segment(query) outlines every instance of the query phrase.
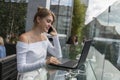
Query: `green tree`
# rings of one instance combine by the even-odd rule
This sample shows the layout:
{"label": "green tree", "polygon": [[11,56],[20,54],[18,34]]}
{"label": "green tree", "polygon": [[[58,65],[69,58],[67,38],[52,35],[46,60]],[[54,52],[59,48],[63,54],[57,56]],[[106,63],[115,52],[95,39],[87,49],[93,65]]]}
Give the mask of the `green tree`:
{"label": "green tree", "polygon": [[10,35],[12,33],[16,34],[17,36],[23,32],[24,32],[25,28],[25,23],[26,13],[27,3],[17,3],[13,2],[15,3],[10,2],[6,2],[2,1],[0,3],[0,9],[1,7],[0,12],[0,35],[2,35],[4,39],[5,37],[6,39],[6,35]]}
{"label": "green tree", "polygon": [[71,35],[77,35],[79,39],[79,41],[81,41],[84,34],[84,32],[85,28],[84,30],[85,26],[84,24],[85,18],[85,14],[86,8],[84,4],[81,4],[80,0],[74,0],[73,14],[72,23]]}
{"label": "green tree", "polygon": [[86,8],[84,4],[81,4],[80,0],[74,0],[73,12],[72,23],[71,36],[77,35],[78,37],[78,45],[76,46],[72,46],[74,45],[70,46],[70,52],[71,52],[69,56],[70,56],[71,60],[72,59],[76,58],[76,54],[77,55],[81,52],[81,48],[79,47],[81,47],[81,43],[83,39],[83,36],[85,36],[86,28],[84,24],[85,18],[85,14]]}

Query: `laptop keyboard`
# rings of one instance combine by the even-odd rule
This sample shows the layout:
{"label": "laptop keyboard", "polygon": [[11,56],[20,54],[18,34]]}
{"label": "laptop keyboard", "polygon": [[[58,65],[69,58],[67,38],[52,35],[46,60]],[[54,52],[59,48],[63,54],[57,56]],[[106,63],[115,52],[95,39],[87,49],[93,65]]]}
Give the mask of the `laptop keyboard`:
{"label": "laptop keyboard", "polygon": [[77,64],[77,61],[72,61],[74,60],[66,62],[62,64],[59,65],[69,66],[73,66]]}

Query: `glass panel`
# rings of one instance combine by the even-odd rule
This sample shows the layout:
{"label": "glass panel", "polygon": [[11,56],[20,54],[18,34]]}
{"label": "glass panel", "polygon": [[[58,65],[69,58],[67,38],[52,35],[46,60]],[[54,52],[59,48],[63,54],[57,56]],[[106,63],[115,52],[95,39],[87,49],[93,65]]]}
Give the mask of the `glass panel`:
{"label": "glass panel", "polygon": [[60,0],[60,5],[68,6],[72,6],[72,0]]}
{"label": "glass panel", "polygon": [[[119,80],[120,78],[118,75],[120,75],[120,17],[118,16],[120,16],[119,12],[120,14],[119,8],[120,10],[120,2],[119,0],[115,0],[117,1],[112,5],[109,6],[103,13],[96,17],[94,17],[93,21],[88,24],[87,27],[88,25],[90,29],[89,30],[89,38],[92,38],[94,40],[94,44],[93,44],[96,51],[97,51],[100,53],[99,58],[101,54],[102,55],[104,55],[105,59],[106,60],[102,61],[103,63],[103,67],[100,65],[98,65],[102,67],[101,69],[103,74],[102,73],[101,80]],[[97,76],[96,69],[95,71],[95,72]],[[99,59],[98,57],[96,60]],[[94,53],[97,54],[96,52]],[[93,68],[94,70],[94,65]],[[99,63],[101,63],[100,61]],[[100,79],[99,77],[98,79]]]}
{"label": "glass panel", "polygon": [[70,18],[68,16],[68,18],[65,16],[59,16],[58,21],[59,21],[58,24],[59,27],[57,28],[59,33],[66,34],[67,34],[67,33],[69,29],[70,22]]}
{"label": "glass panel", "polygon": [[57,16],[58,15],[59,7],[58,5],[51,5],[50,7],[51,11],[53,11],[56,15]]}
{"label": "glass panel", "polygon": [[54,12],[56,16],[56,20],[54,25],[56,28],[59,34],[65,34],[67,37],[65,38],[63,38],[65,39],[60,41],[60,42],[62,46],[65,46],[66,40],[68,36],[70,35],[71,28],[72,16],[73,7],[72,3],[73,5],[73,0],[51,0],[51,2],[50,9]]}
{"label": "glass panel", "polygon": [[[111,6],[105,11],[95,19],[96,26],[95,29],[95,37],[98,37],[93,39],[95,39],[102,42],[104,45],[103,45],[105,49],[104,48],[105,52],[104,50],[105,53],[103,53],[107,56],[105,58],[109,60],[113,65],[117,67],[117,61],[119,54],[119,47],[120,39],[119,41],[120,37],[120,33],[119,35],[120,31],[118,30],[120,30],[118,26],[120,25],[120,23],[119,25],[120,20],[118,16],[119,16],[119,9],[120,1],[118,1]],[[99,23],[100,27],[99,28],[97,23]]]}
{"label": "glass panel", "polygon": [[[59,33],[65,34],[69,35],[70,29],[72,17],[72,8],[73,10],[72,5],[72,1],[74,0],[66,0],[68,1],[64,0],[66,1],[62,0],[51,0],[51,5],[50,9],[54,12],[56,16],[56,20],[55,25]],[[66,28],[66,30],[63,30],[67,27],[69,30],[69,32]]]}
{"label": "glass panel", "polygon": [[51,0],[51,5],[58,5],[60,0]]}
{"label": "glass panel", "polygon": [[[105,59],[105,57],[104,54],[101,54],[98,50],[96,50],[96,48],[93,46],[90,47],[89,53],[87,58],[88,66],[87,67],[89,67],[88,69],[90,68],[90,70],[92,70],[92,72],[93,74],[88,74],[88,75],[94,75],[93,78],[95,78],[96,80],[102,80],[103,72],[104,69],[103,68],[104,68],[104,59]],[[90,79],[93,80],[93,79]],[[91,77],[92,78],[92,76]],[[90,66],[90,67],[89,66]]]}

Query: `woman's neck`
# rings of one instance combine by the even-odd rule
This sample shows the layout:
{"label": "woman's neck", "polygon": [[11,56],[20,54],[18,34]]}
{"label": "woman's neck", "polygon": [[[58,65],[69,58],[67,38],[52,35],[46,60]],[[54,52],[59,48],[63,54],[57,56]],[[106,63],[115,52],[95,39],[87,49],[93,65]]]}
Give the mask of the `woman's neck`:
{"label": "woman's neck", "polygon": [[40,35],[44,33],[41,29],[38,28],[40,27],[34,27],[33,26],[32,31],[35,35]]}
{"label": "woman's neck", "polygon": [[31,42],[42,41],[42,40],[46,40],[44,33],[44,32],[39,31],[41,30],[36,29],[32,29],[30,33],[31,33],[31,37],[30,35],[31,39]]}

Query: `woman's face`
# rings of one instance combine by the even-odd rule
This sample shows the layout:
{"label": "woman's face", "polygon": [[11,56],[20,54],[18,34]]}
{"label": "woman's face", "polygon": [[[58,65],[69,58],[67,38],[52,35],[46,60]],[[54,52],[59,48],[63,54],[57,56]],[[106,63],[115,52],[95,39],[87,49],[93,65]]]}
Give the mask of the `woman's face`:
{"label": "woman's face", "polygon": [[41,31],[42,29],[42,32],[48,32],[49,28],[52,26],[53,18],[51,15],[48,16],[42,19],[40,19],[39,24],[40,22],[39,26]]}

